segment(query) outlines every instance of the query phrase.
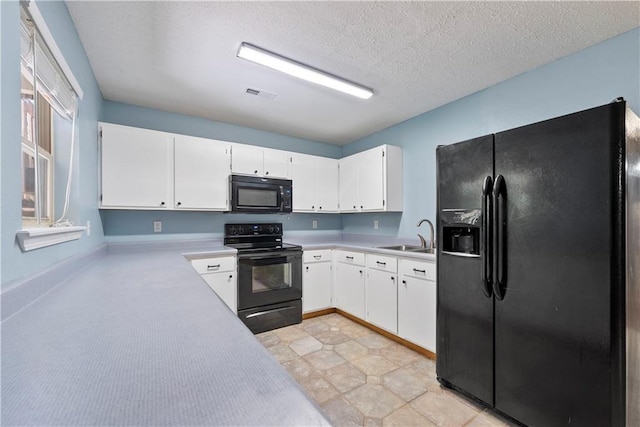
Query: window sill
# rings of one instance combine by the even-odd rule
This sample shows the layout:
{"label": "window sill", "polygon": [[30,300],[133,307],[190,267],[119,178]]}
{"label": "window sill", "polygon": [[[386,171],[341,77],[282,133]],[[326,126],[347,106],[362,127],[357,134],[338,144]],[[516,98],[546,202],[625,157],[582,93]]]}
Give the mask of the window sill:
{"label": "window sill", "polygon": [[53,245],[69,241],[80,239],[87,227],[81,226],[74,226],[70,227],[54,227],[28,228],[17,231],[16,237],[22,251],[25,252]]}

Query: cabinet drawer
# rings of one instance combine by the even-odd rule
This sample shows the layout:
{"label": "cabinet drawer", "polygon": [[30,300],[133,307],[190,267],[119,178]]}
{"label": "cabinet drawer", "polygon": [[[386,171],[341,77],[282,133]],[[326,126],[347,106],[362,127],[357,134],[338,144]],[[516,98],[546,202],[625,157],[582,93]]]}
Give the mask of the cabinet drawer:
{"label": "cabinet drawer", "polygon": [[367,254],[367,267],[370,268],[396,273],[397,271],[397,258],[382,255],[374,254]]}
{"label": "cabinet drawer", "polygon": [[364,258],[364,253],[348,251],[341,250],[337,250],[335,253],[335,257],[336,261],[344,263],[358,265],[363,266],[365,257]]}
{"label": "cabinet drawer", "polygon": [[322,250],[312,250],[303,252],[303,263],[307,263],[322,262],[331,261],[331,249],[326,249]]}
{"label": "cabinet drawer", "polygon": [[196,271],[200,274],[215,273],[229,271],[235,271],[236,262],[235,257],[210,257],[212,258],[194,259],[191,261],[192,265]]}
{"label": "cabinet drawer", "polygon": [[400,274],[406,276],[429,280],[436,281],[436,267],[435,263],[417,261],[413,260],[405,259],[400,259]]}

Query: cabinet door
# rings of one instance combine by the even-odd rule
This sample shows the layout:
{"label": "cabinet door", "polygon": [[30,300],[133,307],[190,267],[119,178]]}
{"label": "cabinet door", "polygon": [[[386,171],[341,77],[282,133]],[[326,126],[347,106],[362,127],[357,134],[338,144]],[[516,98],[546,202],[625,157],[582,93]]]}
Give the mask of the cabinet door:
{"label": "cabinet door", "polygon": [[166,208],[173,204],[172,176],[173,166],[173,136],[167,133],[115,125],[101,124],[102,136],[101,158],[102,164],[102,206],[109,207]]}
{"label": "cabinet door", "polygon": [[303,288],[302,301],[303,313],[305,313],[327,308],[331,306],[331,262],[316,263],[306,264],[303,271]]}
{"label": "cabinet door", "polygon": [[203,278],[211,288],[226,304],[233,312],[237,314],[237,290],[236,275],[232,272],[223,272],[221,273],[215,273],[202,275]]}
{"label": "cabinet door", "polygon": [[228,202],[230,159],[230,145],[222,142],[201,138],[185,136],[176,136],[174,146],[175,168],[175,207],[186,209],[205,209],[228,210]]}
{"label": "cabinet door", "polygon": [[339,194],[339,175],[338,160],[329,158],[316,157],[315,166],[316,211],[321,212],[338,212]]}
{"label": "cabinet door", "polygon": [[263,149],[263,157],[264,161],[263,166],[263,175],[267,177],[278,178],[284,178],[286,179],[290,177],[289,169],[291,161],[291,153],[286,151],[267,149]]}
{"label": "cabinet door", "polygon": [[364,267],[348,265],[341,263],[336,263],[336,270],[334,290],[336,307],[359,318],[364,319],[365,298],[364,277]]}
{"label": "cabinet door", "polygon": [[339,160],[339,207],[341,212],[354,212],[359,210],[358,193],[358,158],[356,154]]}
{"label": "cabinet door", "polygon": [[367,274],[366,287],[366,315],[365,320],[390,332],[397,334],[397,278],[396,274],[377,270],[369,269]]}
{"label": "cabinet door", "polygon": [[358,185],[360,209],[365,211],[372,210],[383,210],[384,206],[383,202],[384,198],[384,179],[383,166],[384,162],[383,151],[383,147],[377,147],[358,154],[359,158],[358,173],[358,177],[359,187]]}
{"label": "cabinet door", "polygon": [[231,159],[232,165],[231,169],[233,174],[237,174],[261,176],[263,173],[263,149],[264,148],[241,144],[232,144],[232,155]]}
{"label": "cabinet door", "polygon": [[436,282],[433,281],[404,276],[398,288],[398,334],[397,335],[435,353],[436,333]]}
{"label": "cabinet door", "polygon": [[316,190],[315,171],[315,156],[294,153],[292,154],[291,171],[291,176],[293,183],[293,211],[315,211]]}

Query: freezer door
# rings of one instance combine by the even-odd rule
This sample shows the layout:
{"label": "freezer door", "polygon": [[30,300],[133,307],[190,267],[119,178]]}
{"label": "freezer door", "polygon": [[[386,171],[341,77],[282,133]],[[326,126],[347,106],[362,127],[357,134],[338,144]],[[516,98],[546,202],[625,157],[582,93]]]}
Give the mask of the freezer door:
{"label": "freezer door", "polygon": [[[495,341],[495,407],[525,424],[543,426],[575,425],[582,426],[624,425],[623,356],[621,352],[623,286],[621,271],[624,261],[621,217],[622,213],[621,181],[624,103],[616,103],[497,134],[495,138],[496,208],[495,227],[503,244],[499,251],[503,256],[496,262]],[[497,179],[504,176],[503,186]]]}
{"label": "freezer door", "polygon": [[[493,135],[437,148],[438,182],[437,256],[438,286],[436,363],[437,375],[442,383],[472,395],[488,404],[493,404],[493,297],[485,294],[486,288],[483,284],[482,254],[483,216],[478,217],[477,212],[481,211],[483,202],[482,192],[485,179],[493,175]],[[469,221],[468,227],[463,225],[464,221]]]}

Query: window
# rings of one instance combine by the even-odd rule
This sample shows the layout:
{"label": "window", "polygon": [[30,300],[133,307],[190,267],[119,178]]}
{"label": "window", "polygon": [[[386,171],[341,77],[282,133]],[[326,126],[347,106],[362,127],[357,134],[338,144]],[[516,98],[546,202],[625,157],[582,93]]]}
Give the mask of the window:
{"label": "window", "polygon": [[76,93],[36,27],[27,9],[23,8],[21,14],[21,125],[22,214],[23,227],[43,226],[68,224],[69,201],[74,144],[76,108]]}

